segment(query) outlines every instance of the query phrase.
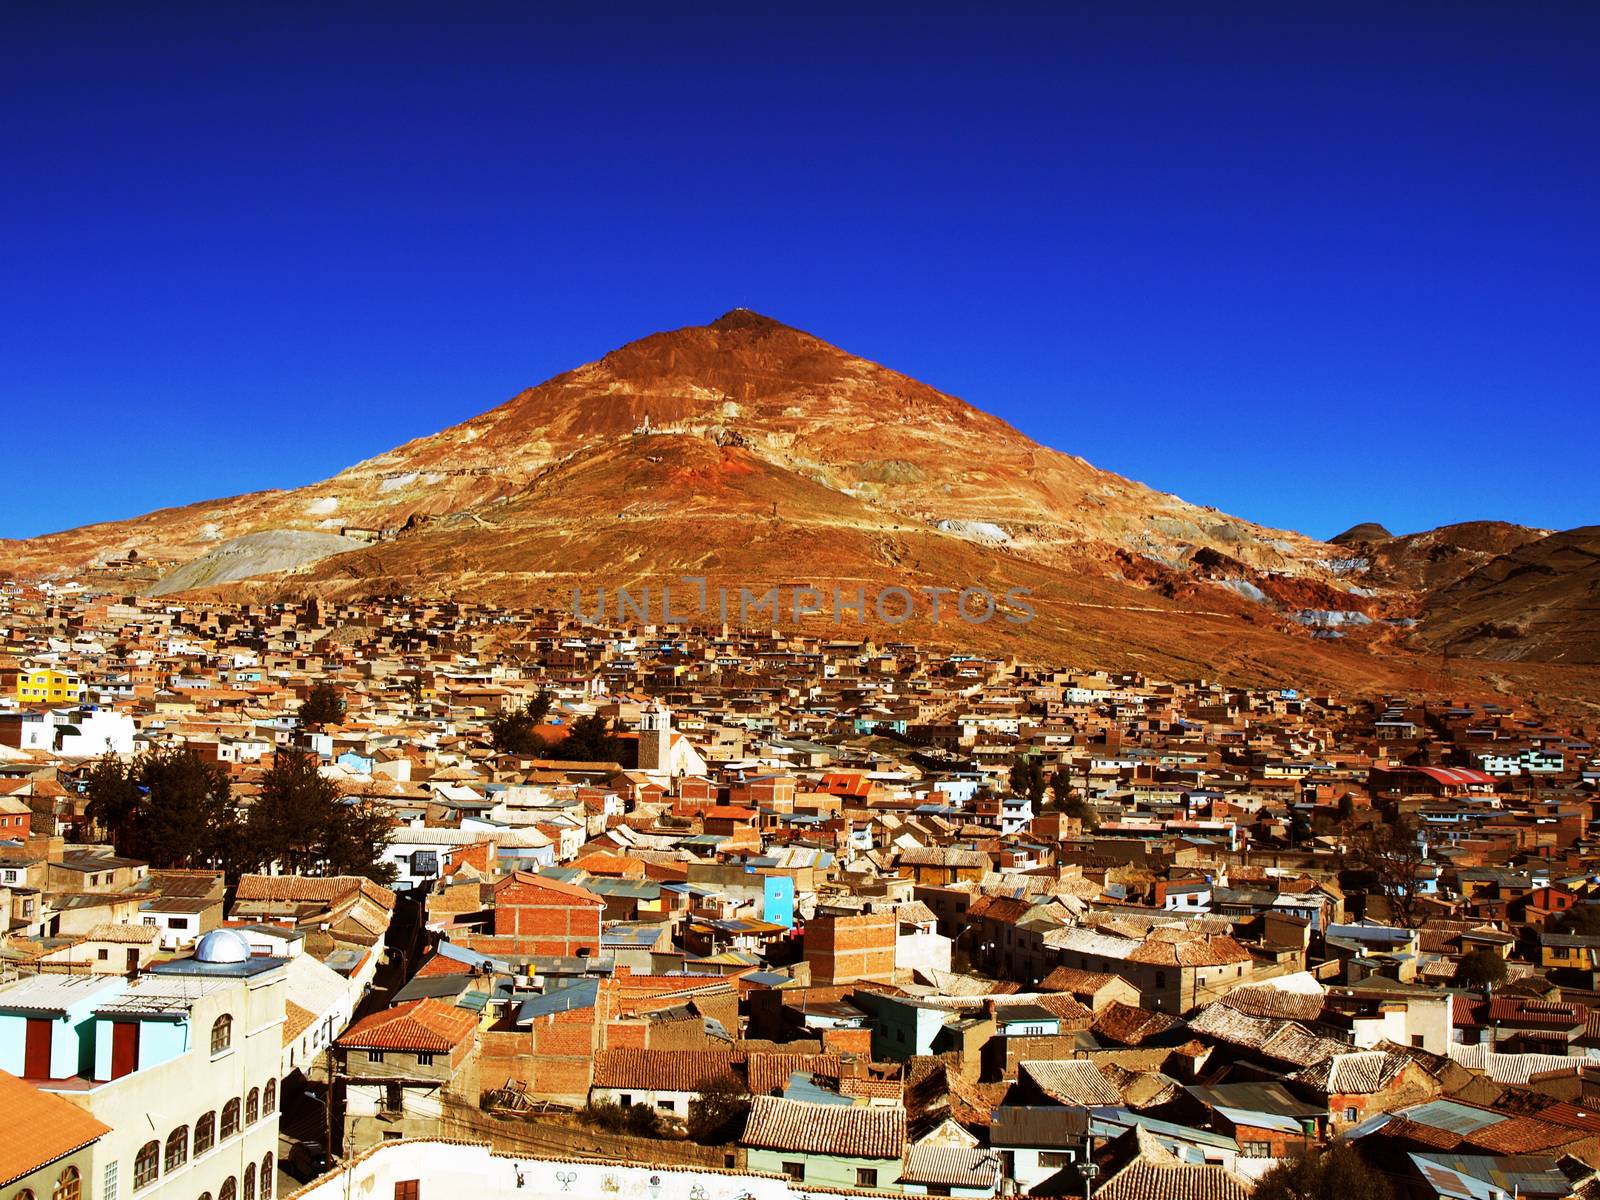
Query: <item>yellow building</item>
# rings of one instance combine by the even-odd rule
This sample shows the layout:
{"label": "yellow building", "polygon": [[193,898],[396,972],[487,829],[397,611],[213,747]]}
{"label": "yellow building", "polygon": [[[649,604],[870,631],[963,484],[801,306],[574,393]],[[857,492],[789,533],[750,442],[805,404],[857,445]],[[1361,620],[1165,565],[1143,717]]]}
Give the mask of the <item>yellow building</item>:
{"label": "yellow building", "polygon": [[76,703],[83,699],[85,686],[78,674],[47,668],[32,668],[22,667],[17,671],[16,696],[22,704],[45,704]]}

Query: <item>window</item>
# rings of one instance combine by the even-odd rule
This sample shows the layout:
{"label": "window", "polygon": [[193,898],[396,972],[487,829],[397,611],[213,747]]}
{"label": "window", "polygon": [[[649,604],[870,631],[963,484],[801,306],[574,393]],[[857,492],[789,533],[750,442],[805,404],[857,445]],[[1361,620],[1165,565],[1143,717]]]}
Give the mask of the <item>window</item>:
{"label": "window", "polygon": [[259,1117],[259,1089],[252,1088],[248,1093],[245,1106],[245,1125],[255,1124]]}
{"label": "window", "polygon": [[261,1200],[272,1200],[273,1193],[274,1165],[273,1155],[269,1153],[263,1157],[260,1172],[260,1186]]}
{"label": "window", "polygon": [[1038,1156],[1038,1163],[1040,1167],[1059,1168],[1069,1166],[1076,1160],[1072,1152],[1054,1151],[1039,1151]]}
{"label": "window", "polygon": [[119,1185],[119,1166],[117,1160],[112,1160],[105,1165],[102,1190],[103,1200],[117,1200]]}
{"label": "window", "polygon": [[[187,930],[189,927],[189,919],[184,917],[172,917],[168,919],[169,930]],[[152,925],[156,922],[151,921]]]}
{"label": "window", "polygon": [[230,1176],[222,1185],[218,1193],[218,1200],[236,1200],[237,1194],[237,1188],[235,1179]]}
{"label": "window", "polygon": [[1424,1044],[1424,1035],[1412,1035],[1411,1040],[1411,1046],[1414,1048],[1422,1048]]}
{"label": "window", "polygon": [[215,1112],[208,1112],[196,1121],[194,1130],[193,1151],[196,1157],[210,1150],[215,1142]]}
{"label": "window", "polygon": [[669,1100],[660,1100],[657,1105],[658,1109],[665,1112],[671,1113],[675,1112],[675,1105],[673,1101]]}
{"label": "window", "polygon": [[99,961],[106,961],[109,957],[109,950],[103,946],[97,949],[97,957]]}
{"label": "window", "polygon": [[220,1139],[225,1140],[238,1132],[240,1127],[240,1101],[236,1098],[227,1102],[222,1111],[220,1133]]}
{"label": "window", "polygon": [[52,1200],[80,1200],[81,1192],[81,1176],[77,1167],[69,1165],[62,1170],[58,1176],[52,1194]]}
{"label": "window", "polygon": [[160,1144],[155,1141],[150,1141],[143,1146],[136,1155],[133,1188],[137,1191],[155,1182],[159,1173]]}
{"label": "window", "polygon": [[277,1087],[275,1079],[269,1079],[265,1085],[262,1096],[262,1115],[268,1115],[274,1112],[276,1107],[276,1101]]}
{"label": "window", "polygon": [[172,1131],[166,1141],[164,1169],[169,1173],[180,1167],[188,1160],[188,1126],[181,1126]]}
{"label": "window", "polygon": [[380,1050],[369,1050],[367,1054],[367,1058],[369,1062],[380,1063],[384,1061],[384,1052]]}
{"label": "window", "polygon": [[224,1014],[216,1019],[212,1027],[211,1036],[211,1054],[216,1055],[222,1053],[230,1048],[231,1042],[232,1019],[230,1015]]}
{"label": "window", "polygon": [[420,1200],[420,1180],[408,1180],[406,1181],[396,1181],[394,1187],[394,1200]]}
{"label": "window", "polygon": [[256,1184],[255,1165],[252,1163],[246,1166],[243,1181],[243,1200],[255,1200]]}
{"label": "window", "polygon": [[1166,985],[1166,977],[1164,971],[1157,971],[1155,975],[1155,986],[1158,988],[1164,988]]}
{"label": "window", "polygon": [[856,1187],[866,1189],[876,1189],[878,1180],[878,1171],[874,1168],[856,1168]]}
{"label": "window", "polygon": [[1242,1154],[1246,1157],[1264,1158],[1271,1157],[1270,1143],[1262,1141],[1246,1141],[1241,1143]]}
{"label": "window", "polygon": [[434,1054],[430,1052],[417,1053],[416,1059],[419,1066],[429,1066],[433,1065],[434,1059]]}
{"label": "window", "polygon": [[793,1181],[804,1181],[805,1175],[805,1165],[803,1161],[785,1161],[782,1165],[783,1173]]}
{"label": "window", "polygon": [[36,1200],[35,1193],[30,1189],[21,1189],[13,1198],[13,1200]]}
{"label": "window", "polygon": [[624,1093],[619,1096],[619,1102],[622,1107],[630,1107],[632,1104],[633,1098],[631,1094]]}
{"label": "window", "polygon": [[1344,1111],[1344,1119],[1349,1122],[1353,1122],[1358,1120],[1358,1109],[1354,1106],[1347,1106]]}

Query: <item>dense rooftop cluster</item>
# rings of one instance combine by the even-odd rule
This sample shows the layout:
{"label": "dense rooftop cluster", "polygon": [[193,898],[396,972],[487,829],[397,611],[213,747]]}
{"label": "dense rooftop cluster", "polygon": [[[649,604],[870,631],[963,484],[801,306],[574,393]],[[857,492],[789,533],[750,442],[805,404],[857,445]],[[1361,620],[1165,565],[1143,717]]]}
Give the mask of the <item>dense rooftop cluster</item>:
{"label": "dense rooftop cluster", "polygon": [[[519,1124],[590,1146],[606,1127],[650,1133],[662,1161],[732,1166],[818,1190],[992,1197],[1004,1190],[1158,1200],[1245,1197],[1280,1162],[1338,1141],[1407,1196],[1591,1195],[1600,1158],[1599,877],[1593,828],[1600,765],[1585,729],[1542,722],[1508,697],[1358,696],[1120,675],[885,642],[730,628],[594,628],[564,614],[403,599],[230,605],[0,585],[0,1072],[8,1110],[70,1138],[7,1150],[0,1183],[50,1195],[66,1172],[141,1195],[270,1195],[282,1164],[424,1136],[515,1143]],[[210,768],[245,814],[266,803],[278,761],[307,754],[341,805],[383,817],[362,873],[207,852],[173,867],[135,856],[97,816],[102,762],[188,752]]]}

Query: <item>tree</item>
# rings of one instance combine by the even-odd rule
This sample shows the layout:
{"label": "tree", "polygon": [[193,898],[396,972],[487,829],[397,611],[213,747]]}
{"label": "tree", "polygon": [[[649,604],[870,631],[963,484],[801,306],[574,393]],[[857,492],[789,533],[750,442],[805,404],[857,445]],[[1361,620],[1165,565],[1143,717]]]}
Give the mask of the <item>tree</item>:
{"label": "tree", "polygon": [[751,1098],[747,1091],[737,1080],[730,1078],[716,1078],[705,1084],[689,1104],[687,1131],[690,1138],[703,1144],[722,1144],[736,1140],[742,1133],[751,1105]]}
{"label": "tree", "polygon": [[321,774],[319,758],[294,748],[279,751],[261,782],[259,795],[250,809],[246,832],[257,866],[276,866],[287,873],[310,875],[364,875],[384,883],[393,878],[393,867],[381,859],[393,824],[383,810],[368,800],[346,801],[334,783]]}
{"label": "tree", "polygon": [[180,745],[148,752],[128,763],[109,757],[98,762],[89,774],[87,814],[121,854],[144,860],[157,869],[192,868],[235,869],[240,848],[240,821],[228,775],[219,765],[202,762],[190,747]]}
{"label": "tree", "polygon": [[87,796],[86,815],[108,841],[121,852],[132,855],[135,851],[142,796],[132,764],[109,754],[96,763],[87,777]]}
{"label": "tree", "polygon": [[1600,937],[1600,905],[1584,902],[1551,919],[1548,926],[1552,932],[1569,935],[1591,937]]}
{"label": "tree", "polygon": [[1049,779],[1049,784],[1055,807],[1059,810],[1065,810],[1073,793],[1072,780],[1070,774],[1064,766],[1058,766]]}
{"label": "tree", "polygon": [[537,727],[544,722],[552,703],[552,697],[542,688],[539,693],[520,707],[504,713],[490,722],[489,731],[494,747],[499,753],[544,757],[549,751],[548,743],[537,732]]}
{"label": "tree", "polygon": [[1456,981],[1466,986],[1479,988],[1503,982],[1507,974],[1506,963],[1500,955],[1488,949],[1479,948],[1461,957],[1455,977]]}
{"label": "tree", "polygon": [[1047,785],[1043,764],[1036,758],[1019,754],[1014,761],[1009,777],[1010,790],[1016,795],[1026,795],[1035,808],[1044,795]]}
{"label": "tree", "polygon": [[1416,927],[1420,897],[1419,875],[1426,858],[1417,821],[1409,815],[1396,814],[1392,820],[1383,820],[1365,825],[1352,836],[1347,854],[1364,867],[1362,882],[1368,891],[1375,891],[1388,899],[1392,915],[1399,924],[1409,928]]}
{"label": "tree", "polygon": [[547,752],[549,758],[563,761],[618,762],[621,751],[621,743],[614,729],[597,713],[578,718],[570,727],[567,737],[553,744]]}
{"label": "tree", "polygon": [[1348,1142],[1338,1142],[1321,1151],[1311,1150],[1286,1158],[1262,1175],[1251,1195],[1251,1200],[1392,1200],[1392,1193],[1386,1178],[1366,1164]]}
{"label": "tree", "polygon": [[299,717],[303,726],[313,729],[319,729],[327,725],[339,723],[345,715],[346,707],[338,691],[331,683],[323,682],[314,686],[299,709]]}

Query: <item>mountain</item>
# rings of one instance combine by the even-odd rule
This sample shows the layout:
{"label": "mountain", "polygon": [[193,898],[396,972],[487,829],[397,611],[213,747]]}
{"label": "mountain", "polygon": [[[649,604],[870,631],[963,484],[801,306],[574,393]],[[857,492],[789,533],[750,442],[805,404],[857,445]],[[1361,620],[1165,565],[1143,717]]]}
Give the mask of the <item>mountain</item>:
{"label": "mountain", "polygon": [[707,577],[709,589],[811,583],[827,588],[1029,588],[1037,615],[1030,624],[942,622],[897,626],[901,636],[969,643],[1078,663],[1182,672],[1409,686],[1422,668],[1396,650],[1428,579],[1360,540],[1337,547],[1191,504],[1040,445],[978,408],[762,315],[736,309],[710,324],[651,335],[524,391],[472,420],[408,443],[307,487],[232,497],[9,544],[6,553],[17,573],[97,576],[157,593],[225,589],[234,596],[411,594],[570,606],[573,588],[660,587],[688,574]]}
{"label": "mountain", "polygon": [[1530,538],[1429,594],[1423,608],[1422,641],[1441,650],[1499,660],[1592,664],[1600,658],[1600,526],[1589,526]]}

